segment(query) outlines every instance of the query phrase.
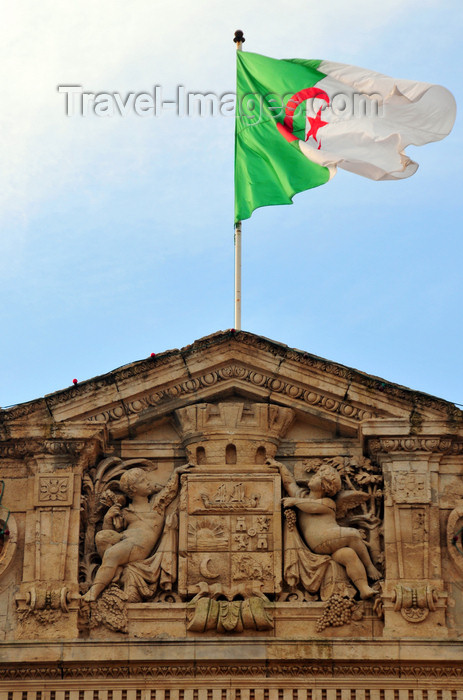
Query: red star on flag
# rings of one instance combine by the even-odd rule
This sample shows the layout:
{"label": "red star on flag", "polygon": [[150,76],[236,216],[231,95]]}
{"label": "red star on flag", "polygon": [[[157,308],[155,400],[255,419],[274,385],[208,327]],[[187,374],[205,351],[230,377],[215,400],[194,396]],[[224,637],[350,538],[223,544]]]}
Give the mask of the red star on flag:
{"label": "red star on flag", "polygon": [[310,129],[307,135],[305,140],[307,141],[311,135],[318,144],[317,134],[318,130],[325,125],[329,123],[324,121],[321,118],[321,108],[320,108],[315,118],[307,117],[310,124]]}

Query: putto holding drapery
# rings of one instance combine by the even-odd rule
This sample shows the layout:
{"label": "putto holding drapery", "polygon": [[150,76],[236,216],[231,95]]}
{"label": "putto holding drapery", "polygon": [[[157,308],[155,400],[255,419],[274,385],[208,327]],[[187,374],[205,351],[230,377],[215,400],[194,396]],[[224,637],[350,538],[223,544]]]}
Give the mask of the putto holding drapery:
{"label": "putto holding drapery", "polygon": [[[333,458],[325,460],[309,460],[308,476],[297,480],[286,466],[274,460],[267,460],[268,464],[279,469],[283,485],[288,495],[282,499],[286,517],[284,537],[284,576],[286,583],[294,589],[301,587],[311,594],[319,593],[331,565],[342,565],[347,577],[338,568],[338,583],[329,588],[332,594],[338,589],[351,596],[353,583],[363,600],[374,597],[379,591],[375,583],[383,577],[377,567],[381,559],[378,530],[381,522],[376,512],[377,502],[383,493],[377,489],[365,492],[353,487],[351,477],[359,484],[370,482],[376,486],[381,480],[381,476],[375,473],[369,461],[364,460],[363,468],[355,470],[342,458]],[[349,513],[363,505],[363,511],[359,514]],[[370,531],[369,542],[364,541],[365,531]],[[343,488],[343,478],[347,480],[350,488]],[[351,526],[360,523],[362,530]]]}

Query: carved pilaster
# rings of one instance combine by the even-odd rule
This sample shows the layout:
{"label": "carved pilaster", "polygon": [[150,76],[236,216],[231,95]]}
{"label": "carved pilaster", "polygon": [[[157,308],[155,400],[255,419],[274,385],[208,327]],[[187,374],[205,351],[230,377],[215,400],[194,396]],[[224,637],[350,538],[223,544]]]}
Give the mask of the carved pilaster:
{"label": "carved pilaster", "polygon": [[442,563],[438,495],[438,483],[439,465],[443,455],[459,449],[458,444],[445,436],[426,435],[419,437],[413,436],[389,435],[382,437],[373,437],[368,440],[368,450],[382,467],[385,483],[384,539],[387,576],[383,596],[385,620],[385,636],[391,636],[400,633],[406,636],[446,636],[445,613],[447,595],[442,578]]}
{"label": "carved pilaster", "polygon": [[16,598],[18,619],[19,623],[16,632],[18,639],[33,636],[51,639],[71,635],[77,636],[78,562],[80,503],[80,475],[76,465],[84,464],[96,450],[92,441],[75,441],[71,444],[77,448],[70,451],[62,441],[49,440],[33,453],[34,442],[29,442],[29,448],[32,452],[30,463],[35,472],[28,482],[28,493],[24,495],[28,505],[25,518],[25,539],[22,582]]}

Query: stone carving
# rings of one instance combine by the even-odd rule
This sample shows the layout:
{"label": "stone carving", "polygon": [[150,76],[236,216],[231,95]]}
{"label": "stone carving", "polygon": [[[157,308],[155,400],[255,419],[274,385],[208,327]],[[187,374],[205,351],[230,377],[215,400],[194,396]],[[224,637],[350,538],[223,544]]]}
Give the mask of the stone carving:
{"label": "stone carving", "polygon": [[[96,690],[103,691],[124,679],[146,684],[147,679],[155,679],[160,690],[159,695],[165,700],[165,692],[172,687],[172,679],[178,679],[199,695],[202,687],[198,679],[224,679],[221,687],[224,698],[230,688],[230,676],[243,677],[260,681],[260,688],[264,679],[263,695],[272,699],[277,698],[281,679],[287,679],[285,687],[290,689],[290,695],[304,692],[320,679],[342,677],[342,688],[352,697],[358,694],[358,677],[367,679],[378,687],[378,678],[386,689],[385,696],[394,696],[394,688],[387,685],[389,679],[402,681],[406,680],[414,686],[414,699],[424,700],[430,685],[444,696],[457,697],[463,677],[463,667],[460,661],[440,661],[438,666],[428,661],[409,664],[404,661],[378,660],[361,662],[357,659],[342,662],[334,659],[328,664],[325,659],[255,661],[223,663],[215,661],[196,661],[192,669],[192,664],[159,660],[155,663],[132,661],[123,663],[119,660],[106,659],[92,664],[83,661],[60,664],[46,662],[30,664],[4,665],[0,668],[0,681],[7,683],[18,682],[20,692],[25,680],[47,681],[51,690],[57,697],[64,680],[76,682],[84,679],[89,685],[92,680]],[[70,700],[77,700],[80,690],[71,690]]]}
{"label": "stone carving", "polygon": [[103,529],[96,534],[95,541],[97,550],[102,562],[96,573],[94,581],[83,598],[87,602],[94,602],[107,586],[122,574],[125,589],[129,591],[129,600],[133,600],[135,595],[139,593],[141,597],[154,594],[156,585],[165,571],[169,579],[173,577],[173,561],[170,561],[167,572],[163,560],[165,554],[172,556],[174,552],[158,551],[153,555],[153,551],[160,539],[166,523],[167,529],[174,529],[176,525],[172,520],[169,524],[166,520],[166,508],[177,496],[179,485],[179,476],[187,470],[190,465],[175,469],[171,478],[164,487],[153,483],[143,469],[135,467],[123,473],[119,483],[120,490],[132,500],[126,508],[124,495],[114,496],[109,492],[104,492],[100,500],[106,505],[111,503],[103,521]]}
{"label": "stone carving", "polygon": [[393,481],[393,487],[394,499],[396,503],[428,503],[431,498],[431,490],[430,486],[429,475],[424,473],[420,473],[403,470],[399,470],[392,473]]}
{"label": "stone carving", "polygon": [[256,494],[249,497],[245,496],[245,489],[242,483],[232,484],[225,483],[220,485],[212,499],[210,499],[207,493],[201,493],[201,498],[206,509],[210,512],[218,512],[234,510],[241,510],[244,508],[256,508],[259,502],[260,496]]}
{"label": "stone carving", "polygon": [[199,593],[188,605],[193,611],[193,616],[187,627],[191,631],[199,632],[216,631],[220,633],[241,632],[246,629],[255,630],[268,630],[273,628],[273,622],[265,607],[265,598],[252,596],[244,600],[228,601],[218,600],[208,597],[202,597]]}
{"label": "stone carving", "polygon": [[71,474],[58,475],[40,474],[36,477],[35,506],[60,506],[71,505],[73,496],[72,487],[73,480]]}
{"label": "stone carving", "polygon": [[[298,481],[284,465],[269,459],[267,463],[279,469],[283,484],[289,496],[282,499],[286,517],[284,536],[284,579],[293,590],[300,585],[311,594],[320,593],[323,600],[335,594],[352,597],[353,591],[351,583],[357,588],[362,599],[372,598],[380,591],[371,586],[369,580],[376,583],[382,576],[376,565],[380,564],[382,557],[379,535],[378,503],[383,495],[380,489],[381,477],[376,468],[366,459],[356,470],[350,461],[343,458],[334,458],[326,460],[310,460],[305,465],[305,471],[313,474],[308,480],[306,476]],[[295,509],[297,515],[289,513],[287,509]],[[360,525],[363,531],[351,526]],[[354,512],[360,505],[361,513]],[[343,488],[343,480],[349,488]],[[349,579],[345,580],[344,569]]]}
{"label": "stone carving", "polygon": [[80,625],[83,630],[102,624],[115,631],[127,632],[127,603],[151,600],[178,600],[177,594],[171,592],[177,577],[177,535],[178,527],[177,498],[181,476],[191,465],[176,468],[165,486],[153,482],[151,472],[156,468],[147,460],[122,460],[116,457],[104,458],[95,468],[84,474],[81,527],[80,583],[82,595],[80,610]]}
{"label": "stone carving", "polygon": [[251,556],[247,555],[236,554],[232,556],[232,581],[246,581],[250,580],[263,582],[267,580],[272,581],[273,577],[273,573],[270,561],[267,556],[261,557],[258,555]]}
{"label": "stone carving", "polygon": [[373,438],[368,440],[368,450],[370,454],[402,452],[410,453],[417,452],[435,452],[445,454],[462,454],[463,450],[463,442],[454,436],[448,436],[444,437],[428,437],[424,438],[418,437],[394,438]]}
{"label": "stone carving", "polygon": [[214,385],[234,379],[256,387],[265,388],[276,394],[280,394],[300,401],[304,404],[316,406],[332,414],[340,414],[353,421],[358,422],[371,418],[376,415],[351,401],[343,401],[321,393],[311,388],[286,381],[271,374],[257,372],[253,369],[236,363],[232,363],[223,367],[216,369],[160,391],[148,393],[122,405],[118,404],[87,417],[86,421],[95,422],[110,422],[117,421],[129,414],[137,414],[148,409],[184,396],[193,395],[204,389],[209,389]]}
{"label": "stone carving", "polygon": [[80,454],[87,444],[83,441],[79,440],[41,440],[31,438],[27,439],[16,439],[0,443],[0,458],[23,458],[30,455],[42,454],[63,455],[75,456]]}
{"label": "stone carving", "polygon": [[227,550],[229,545],[229,533],[226,527],[227,524],[220,519],[211,517],[193,521],[188,524],[188,540],[189,548],[204,551]]}
{"label": "stone carving", "polygon": [[206,586],[231,600],[236,596],[248,596],[251,590],[272,595],[279,590],[281,560],[280,553],[280,513],[275,511],[280,496],[279,479],[277,474],[240,475],[240,480],[206,473],[187,472],[182,493],[182,507],[180,511],[179,576],[179,593],[183,596],[195,595]]}
{"label": "stone carving", "polygon": [[447,533],[448,549],[451,560],[460,574],[463,574],[463,499],[458,501],[455,507],[450,513],[447,524]]}
{"label": "stone carving", "polygon": [[392,596],[392,600],[395,612],[400,611],[403,617],[409,622],[416,623],[421,622],[426,619],[430,611],[435,611],[438,598],[437,592],[431,585],[424,585],[414,588],[408,587],[401,585],[397,585],[394,590]]}
{"label": "stone carving", "polygon": [[[279,442],[293,421],[295,415],[292,409],[271,404],[245,401],[194,404],[175,410],[175,417],[182,436],[182,440],[188,459],[200,465],[243,464],[264,464],[267,456],[274,456]],[[229,378],[227,368],[222,368],[220,372],[225,372],[224,377]]]}
{"label": "stone carving", "polygon": [[360,620],[363,616],[362,604],[357,603],[351,598],[337,594],[333,594],[326,602],[322,615],[318,620],[316,629],[319,633],[330,626],[338,627],[350,623],[351,619]]}
{"label": "stone carving", "polygon": [[103,592],[93,604],[82,602],[80,612],[80,625],[82,629],[91,629],[102,625],[116,632],[128,633],[128,619],[127,608],[128,596],[118,585],[111,583]]}
{"label": "stone carving", "polygon": [[13,515],[9,512],[5,513],[6,509],[0,506],[0,577],[6,571],[12,561],[17,548],[18,538],[18,530],[16,521]]}
{"label": "stone carving", "polygon": [[68,590],[65,586],[60,589],[49,589],[41,587],[32,587],[27,594],[24,608],[18,610],[18,616],[21,621],[25,620],[32,614],[37,622],[44,624],[50,624],[54,623],[61,617],[62,613],[67,613],[70,600],[70,595]]}
{"label": "stone carving", "polygon": [[221,633],[270,629],[274,626],[270,615],[271,605],[268,596],[280,591],[281,567],[281,540],[279,504],[280,494],[280,479],[278,474],[265,472],[253,475],[241,473],[238,479],[223,475],[187,472],[181,498],[179,545],[179,592],[183,597],[194,596],[188,606],[191,615],[188,630],[198,632],[215,631]]}

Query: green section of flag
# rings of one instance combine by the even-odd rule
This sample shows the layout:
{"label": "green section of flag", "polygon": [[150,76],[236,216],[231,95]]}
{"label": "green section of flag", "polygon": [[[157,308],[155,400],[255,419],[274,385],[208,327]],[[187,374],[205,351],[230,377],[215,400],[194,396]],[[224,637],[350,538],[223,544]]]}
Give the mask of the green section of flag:
{"label": "green section of flag", "polygon": [[[326,76],[317,69],[321,62],[298,59],[280,60],[242,51],[237,51],[237,93],[235,147],[235,222],[249,218],[254,210],[262,206],[292,203],[292,197],[297,193],[323,184],[329,180],[329,170],[308,160],[300,150],[296,141],[290,143],[277,131],[276,122],[283,123],[286,104],[293,95],[301,90],[311,87]],[[299,138],[305,138],[305,117],[303,105],[295,112],[293,134]]]}

